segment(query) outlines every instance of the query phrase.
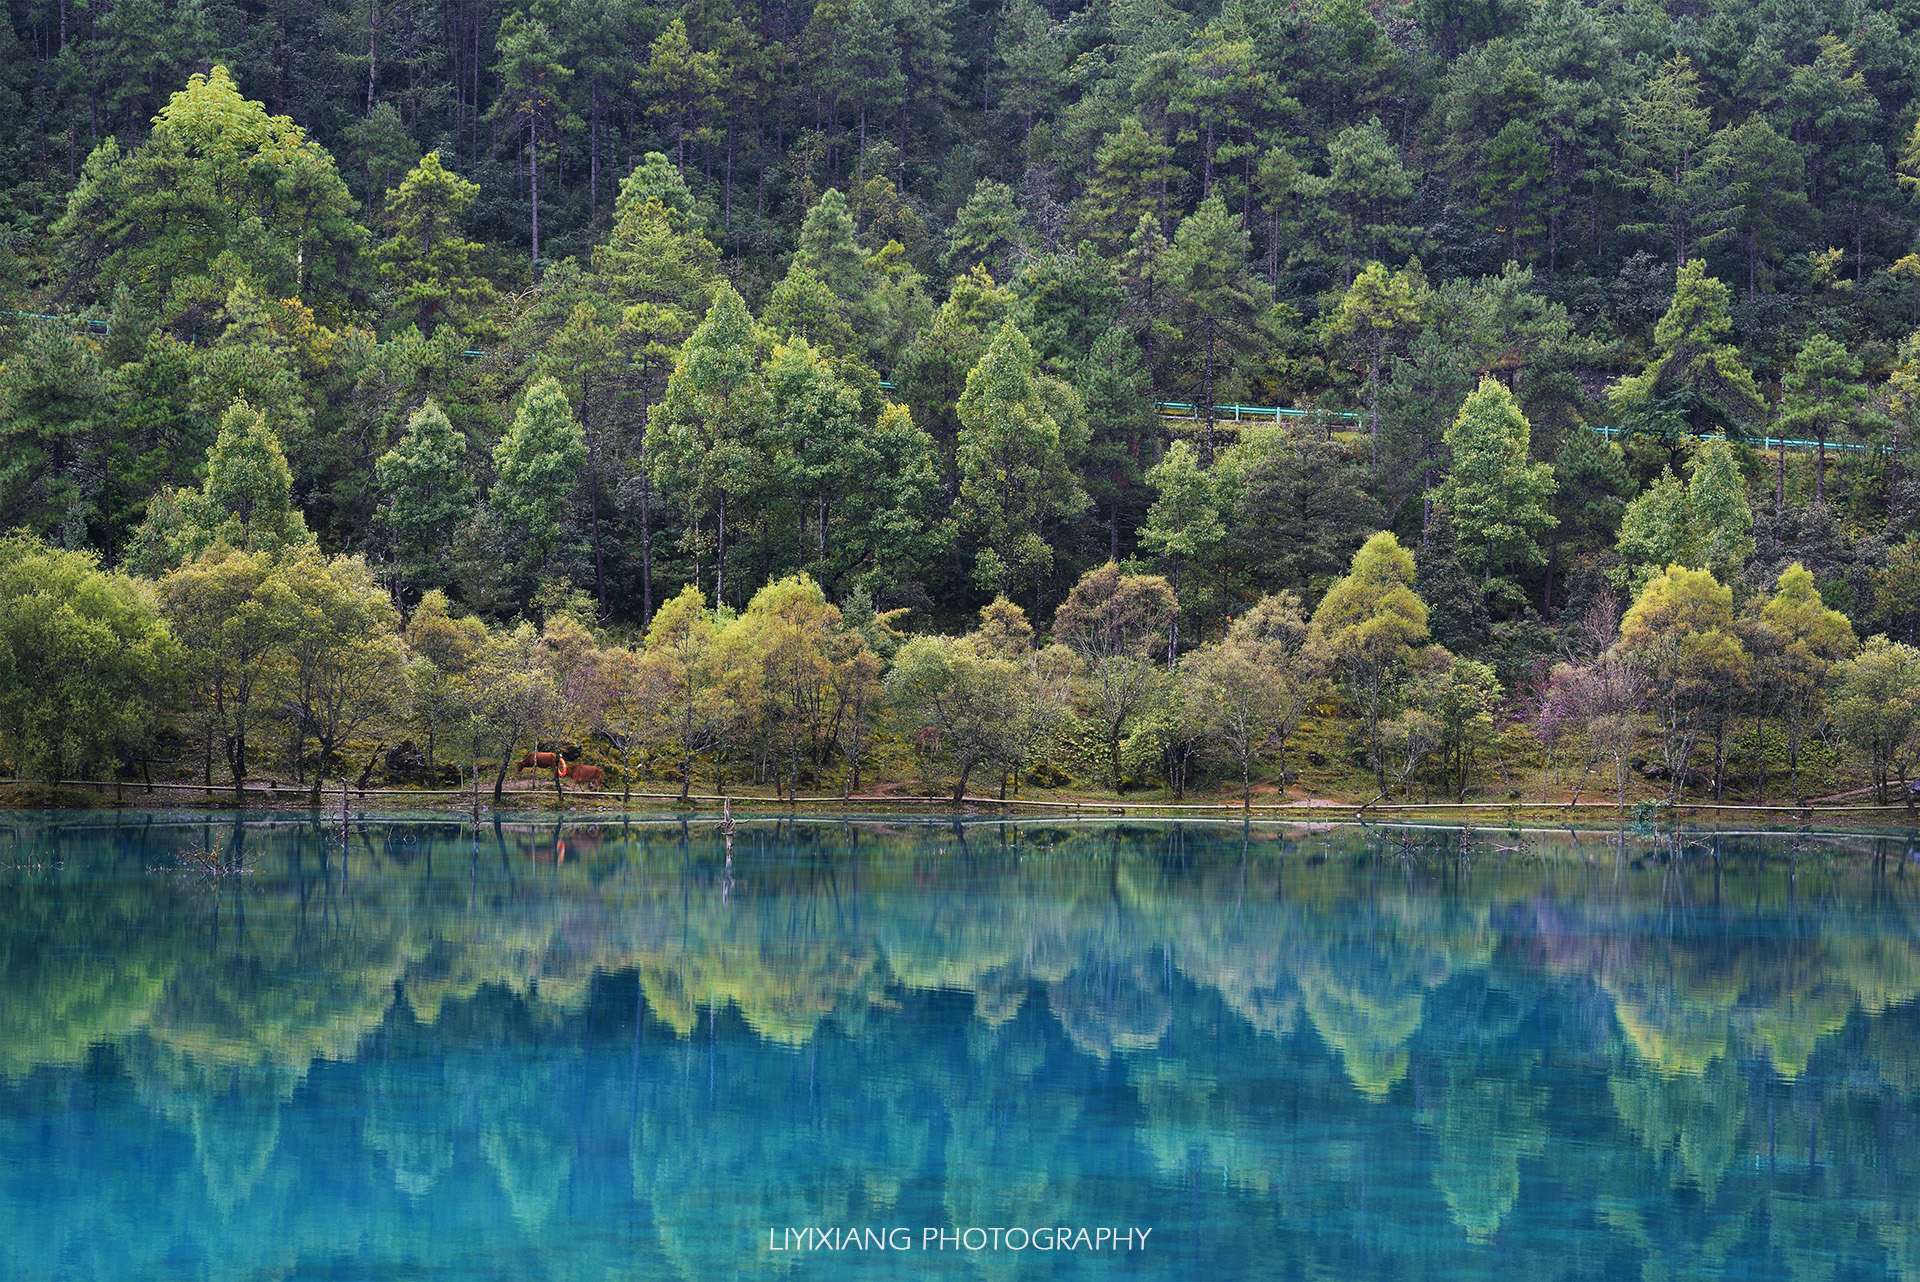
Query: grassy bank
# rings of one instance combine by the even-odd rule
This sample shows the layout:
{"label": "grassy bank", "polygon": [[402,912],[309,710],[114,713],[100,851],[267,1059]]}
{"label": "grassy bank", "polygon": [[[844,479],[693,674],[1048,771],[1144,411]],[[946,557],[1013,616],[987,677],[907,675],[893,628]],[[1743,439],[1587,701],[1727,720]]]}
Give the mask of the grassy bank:
{"label": "grassy bank", "polygon": [[1364,799],[1278,795],[1270,786],[1246,805],[1236,794],[1190,794],[1184,799],[1148,792],[1119,796],[1049,789],[1010,798],[970,795],[957,805],[949,794],[920,792],[897,786],[854,794],[777,795],[764,787],[690,792],[683,804],[678,791],[554,791],[548,783],[520,781],[506,789],[497,808],[490,790],[375,787],[325,790],[316,808],[306,787],[252,783],[238,797],[231,786],[162,782],[69,781],[58,784],[0,780],[0,807],[31,809],[125,808],[130,809],[262,810],[315,809],[324,816],[390,811],[433,811],[457,816],[539,813],[588,817],[626,813],[731,813],[740,818],[837,813],[990,816],[1012,815],[1086,819],[1145,818],[1305,823],[1366,822],[1474,827],[1598,827],[1690,824],[1789,831],[1812,824],[1906,830],[1917,825],[1914,807],[1876,804],[1870,795],[1796,805],[1686,799],[1672,805],[1650,796],[1632,799],[1623,807],[1614,799],[1592,799],[1369,802]]}

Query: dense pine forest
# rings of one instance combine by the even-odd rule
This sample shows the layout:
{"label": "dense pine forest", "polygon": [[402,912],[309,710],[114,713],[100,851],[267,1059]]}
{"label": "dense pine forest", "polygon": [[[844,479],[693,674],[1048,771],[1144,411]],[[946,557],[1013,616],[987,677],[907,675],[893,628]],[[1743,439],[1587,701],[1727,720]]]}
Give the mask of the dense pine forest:
{"label": "dense pine forest", "polygon": [[856,789],[866,775],[940,777],[942,788],[1270,786],[1454,797],[1574,788],[1765,797],[1872,782],[1884,796],[1920,759],[1920,107],[1920,11],[1874,3],[1245,3],[625,4],[13,0],[0,35],[0,530],[0,750],[23,776],[178,773],[315,780],[405,736],[386,773],[423,779],[485,763],[497,782],[535,741],[573,746],[617,777]]}

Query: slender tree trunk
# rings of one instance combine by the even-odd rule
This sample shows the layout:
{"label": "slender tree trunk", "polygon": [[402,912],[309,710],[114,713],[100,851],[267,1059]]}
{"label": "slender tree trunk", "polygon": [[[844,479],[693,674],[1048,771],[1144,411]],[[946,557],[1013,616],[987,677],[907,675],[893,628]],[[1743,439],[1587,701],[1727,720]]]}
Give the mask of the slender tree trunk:
{"label": "slender tree trunk", "polygon": [[1432,484],[1432,465],[1431,448],[1429,444],[1427,465],[1423,470],[1423,515],[1421,533],[1421,546],[1423,551],[1428,547],[1433,511]]}
{"label": "slender tree trunk", "polygon": [[586,436],[589,469],[588,478],[591,529],[595,571],[596,589],[600,615],[604,619],[607,615],[602,542],[598,506],[597,450],[597,432],[592,429],[592,416],[587,414],[588,424]]}
{"label": "slender tree trunk", "polygon": [[[366,114],[370,119],[374,110],[377,79],[377,41],[381,18],[378,0],[372,0],[370,8],[369,33],[369,75],[366,102]],[[65,7],[63,2],[62,12],[64,20]]]}
{"label": "slender tree trunk", "polygon": [[1373,329],[1371,336],[1371,346],[1369,380],[1370,388],[1370,431],[1372,468],[1376,479],[1379,472],[1379,393],[1381,350],[1381,339],[1378,329]]}
{"label": "slender tree trunk", "polygon": [[1214,345],[1215,323],[1213,316],[1209,315],[1206,321],[1207,348],[1205,363],[1205,397],[1204,466],[1211,468],[1215,453],[1214,411],[1215,357]]}
{"label": "slender tree trunk", "polygon": [[1167,666],[1171,672],[1176,663],[1178,648],[1178,627],[1179,613],[1177,607],[1180,579],[1184,561],[1184,556],[1177,556],[1173,559],[1171,587],[1175,598],[1176,607],[1171,617],[1169,627],[1169,644]]}
{"label": "slender tree trunk", "polygon": [[715,607],[719,608],[724,602],[724,573],[726,526],[726,494],[722,492],[719,503],[718,514],[716,557],[716,586]]}
{"label": "slender tree trunk", "polygon": [[537,118],[529,118],[530,155],[532,256],[533,264],[537,272],[539,259],[539,187]]}
{"label": "slender tree trunk", "polygon": [[473,14],[471,55],[469,62],[471,88],[470,101],[473,107],[470,119],[470,130],[471,146],[470,163],[474,168],[478,168],[478,131],[479,115],[478,106],[480,99],[479,87],[480,81],[481,15],[477,0],[472,9]]}
{"label": "slender tree trunk", "polygon": [[329,752],[326,743],[320,742],[319,762],[316,767],[310,793],[310,806],[318,808],[321,804],[324,772],[324,768]]}
{"label": "slender tree trunk", "polygon": [[[1789,717],[1788,752],[1788,761],[1791,791],[1795,803],[1799,804],[1802,799],[1798,768],[1801,722],[1800,712],[1796,709]],[[1762,758],[1764,764],[1764,752]]]}
{"label": "slender tree trunk", "polygon": [[1899,448],[1896,435],[1896,442],[1889,450],[1891,473],[1889,484],[1888,513],[1887,517],[1889,534],[1893,532],[1897,524],[1899,473],[1898,452]]}
{"label": "slender tree trunk", "polygon": [[641,477],[641,532],[642,556],[643,623],[650,624],[653,614],[653,598],[651,578],[650,482],[650,476],[643,462]]}

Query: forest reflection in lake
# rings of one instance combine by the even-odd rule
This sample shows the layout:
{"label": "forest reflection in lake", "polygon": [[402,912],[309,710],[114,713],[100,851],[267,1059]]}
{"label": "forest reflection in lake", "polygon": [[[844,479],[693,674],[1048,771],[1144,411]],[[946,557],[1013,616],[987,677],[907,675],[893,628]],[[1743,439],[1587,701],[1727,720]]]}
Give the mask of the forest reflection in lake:
{"label": "forest reflection in lake", "polygon": [[[711,823],[543,824],[357,823],[348,837],[312,821],[26,816],[0,827],[0,1275],[12,1279],[182,1277],[684,1278],[1094,1274],[1139,1277],[1920,1277],[1920,861],[1901,838],[1509,836],[1171,825],[743,823],[729,863]],[[1151,1226],[1145,1252],[769,1252],[772,1227],[958,1226]]]}

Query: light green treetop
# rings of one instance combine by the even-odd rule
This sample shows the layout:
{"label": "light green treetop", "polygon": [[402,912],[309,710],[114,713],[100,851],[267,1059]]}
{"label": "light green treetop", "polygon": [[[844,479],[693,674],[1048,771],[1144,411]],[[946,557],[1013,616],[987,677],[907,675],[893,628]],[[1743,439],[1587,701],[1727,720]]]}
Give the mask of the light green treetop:
{"label": "light green treetop", "polygon": [[479,186],[444,168],[438,150],[429,152],[387,196],[385,210],[387,237],[373,255],[380,277],[388,287],[397,291],[395,310],[430,335],[440,323],[463,324],[493,301],[494,289],[477,267],[484,247],[462,235],[460,220],[479,192]]}
{"label": "light green treetop", "polygon": [[442,583],[448,570],[446,552],[454,532],[474,514],[475,487],[467,466],[465,435],[454,428],[436,402],[429,400],[409,418],[406,434],[395,447],[376,461],[376,477],[388,505],[387,519],[393,532],[403,580],[420,586]]}
{"label": "light green treetop", "polygon": [[1608,394],[1618,414],[1631,417],[1650,429],[1671,435],[1683,430],[1698,435],[1714,430],[1729,431],[1765,412],[1765,400],[1731,340],[1730,290],[1722,280],[1706,275],[1704,260],[1693,258],[1679,269],[1672,301],[1655,328],[1655,354],[1640,374],[1618,381]]}
{"label": "light green treetop", "polygon": [[974,572],[981,585],[1006,593],[1014,584],[1031,582],[1051,567],[1053,551],[1040,532],[1042,520],[1081,511],[1089,501],[1068,466],[1067,442],[1041,378],[1036,374],[1034,352],[1021,330],[1007,321],[969,375],[958,403],[960,426],[957,450],[963,523],[982,543]]}
{"label": "light green treetop", "polygon": [[217,543],[248,553],[262,553],[271,559],[312,546],[314,540],[292,498],[292,475],[278,439],[261,414],[245,401],[235,401],[222,416],[218,436],[209,451],[205,483],[199,491],[178,489],[157,497],[150,505],[147,520],[136,533],[127,554],[127,567],[135,573],[155,574],[190,561]]}
{"label": "light green treetop", "polygon": [[1389,681],[1412,659],[1414,648],[1426,642],[1428,609],[1414,589],[1416,571],[1413,557],[1389,531],[1376,532],[1354,555],[1349,573],[1330,588],[1315,611],[1312,621],[1312,644],[1327,656],[1359,706],[1377,779],[1384,791],[1384,763],[1380,733]]}
{"label": "light green treetop", "polygon": [[65,213],[53,229],[71,271],[92,296],[104,298],[123,283],[145,309],[221,300],[235,279],[249,279],[273,299],[300,296],[327,318],[337,315],[348,303],[359,254],[368,236],[355,220],[356,204],[329,154],[286,116],[269,116],[261,103],[245,100],[226,67],[217,65],[206,75],[195,74],[162,110],[146,143],[126,154],[111,136],[89,157]]}
{"label": "light green treetop", "polygon": [[1452,467],[1440,490],[1440,499],[1452,516],[1461,560],[1470,569],[1478,569],[1484,580],[1507,568],[1541,563],[1545,559],[1536,539],[1558,523],[1547,507],[1556,487],[1550,464],[1530,461],[1530,425],[1510,392],[1492,377],[1485,377],[1467,399],[1445,438],[1452,455]]}
{"label": "light green treetop", "polygon": [[1618,548],[1623,564],[1614,574],[1619,587],[1643,584],[1671,563],[1712,571],[1717,581],[1732,583],[1753,551],[1753,517],[1732,445],[1722,439],[1701,442],[1693,467],[1690,485],[1684,487],[1668,468],[1652,486],[1629,504],[1621,524]]}
{"label": "light green treetop", "polygon": [[488,500],[507,540],[530,566],[543,569],[568,535],[573,499],[586,458],[585,436],[557,379],[543,378],[529,387],[513,423],[494,451],[496,479]]}

